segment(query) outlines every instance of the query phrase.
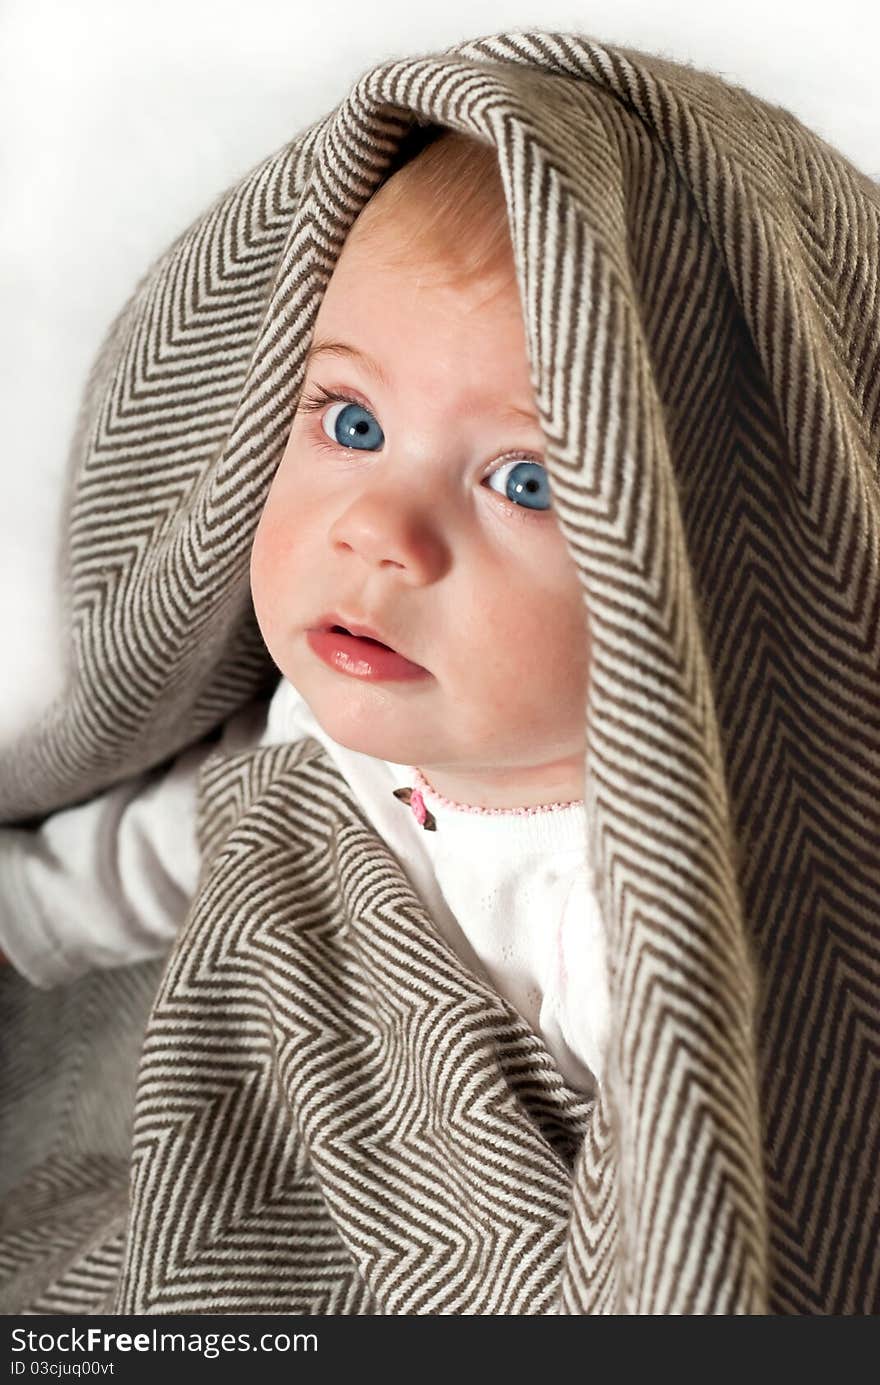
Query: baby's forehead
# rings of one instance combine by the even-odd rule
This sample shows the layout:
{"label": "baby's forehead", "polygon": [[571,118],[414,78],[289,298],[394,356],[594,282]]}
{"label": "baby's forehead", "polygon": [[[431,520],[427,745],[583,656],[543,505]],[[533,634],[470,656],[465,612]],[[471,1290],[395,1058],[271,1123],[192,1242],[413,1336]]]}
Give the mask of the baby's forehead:
{"label": "baby's forehead", "polygon": [[456,258],[450,238],[445,244],[436,235],[428,235],[422,229],[419,203],[422,197],[414,190],[390,206],[369,203],[353,224],[343,244],[334,272],[342,261],[357,259],[360,273],[411,273],[413,269],[423,269],[426,274],[439,273],[447,269]]}
{"label": "baby's forehead", "polygon": [[375,267],[386,271],[398,268],[407,272],[419,267],[426,275],[485,277],[512,262],[512,249],[504,206],[489,195],[474,202],[472,188],[467,220],[462,219],[460,207],[456,207],[457,192],[464,203],[468,190],[466,181],[451,172],[444,193],[445,210],[438,206],[438,198],[418,180],[384,183],[370,199],[352,224],[340,252],[340,259],[357,254],[360,261],[371,261]]}
{"label": "baby's forehead", "polygon": [[411,278],[414,268],[423,282],[464,287],[493,279],[509,279],[515,273],[509,213],[495,147],[458,132],[442,128],[429,134],[428,142],[386,177],[369,197],[351,225],[331,275],[338,274],[345,263],[356,266],[360,273],[379,272],[387,278],[398,270]]}
{"label": "baby's forehead", "polygon": [[330,279],[336,281],[343,277],[356,276],[360,286],[372,279],[381,284],[382,294],[388,294],[395,280],[426,289],[469,289],[479,293],[512,287],[515,280],[513,256],[475,264],[473,252],[479,240],[472,240],[469,255],[460,254],[452,243],[438,240],[436,236],[422,234],[407,216],[398,216],[395,207],[361,227],[354,224],[331,271]]}

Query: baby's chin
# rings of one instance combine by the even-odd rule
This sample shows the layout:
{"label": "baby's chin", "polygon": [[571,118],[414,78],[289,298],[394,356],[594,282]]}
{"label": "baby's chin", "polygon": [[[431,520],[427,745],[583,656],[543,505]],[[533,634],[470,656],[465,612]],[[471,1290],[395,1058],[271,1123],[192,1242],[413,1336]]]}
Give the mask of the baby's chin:
{"label": "baby's chin", "polygon": [[378,684],[363,684],[354,690],[357,695],[323,696],[317,691],[313,697],[302,690],[314,716],[327,736],[347,749],[395,764],[415,766],[445,758],[449,748],[445,738],[432,733],[423,710],[417,706],[407,707],[392,692]]}

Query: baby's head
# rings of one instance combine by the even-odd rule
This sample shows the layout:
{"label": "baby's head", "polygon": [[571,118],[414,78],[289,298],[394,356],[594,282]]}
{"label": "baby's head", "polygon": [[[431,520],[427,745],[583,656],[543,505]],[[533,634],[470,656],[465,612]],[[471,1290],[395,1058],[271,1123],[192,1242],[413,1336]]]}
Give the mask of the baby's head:
{"label": "baby's head", "polygon": [[[255,612],[271,658],[304,697],[327,734],[345,746],[391,762],[419,767],[435,789],[453,799],[486,807],[516,807],[582,798],[588,651],[586,615],[579,580],[552,508],[500,176],[493,149],[448,131],[395,173],[366,205],[345,242],[317,315],[300,402],[254,540],[250,571]],[[410,663],[385,657],[362,638],[313,633],[331,624],[366,626]]]}

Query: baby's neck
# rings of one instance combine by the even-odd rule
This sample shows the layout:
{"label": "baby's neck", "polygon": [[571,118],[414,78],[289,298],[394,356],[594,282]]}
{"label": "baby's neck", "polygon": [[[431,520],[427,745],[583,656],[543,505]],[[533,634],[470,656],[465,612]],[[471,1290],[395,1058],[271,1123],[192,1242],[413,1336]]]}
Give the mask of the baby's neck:
{"label": "baby's neck", "polygon": [[478,807],[511,809],[546,806],[562,803],[582,802],[584,797],[584,770],[582,758],[575,761],[564,760],[548,766],[520,767],[489,771],[482,769],[472,772],[457,768],[417,766],[430,787],[438,794],[458,805]]}

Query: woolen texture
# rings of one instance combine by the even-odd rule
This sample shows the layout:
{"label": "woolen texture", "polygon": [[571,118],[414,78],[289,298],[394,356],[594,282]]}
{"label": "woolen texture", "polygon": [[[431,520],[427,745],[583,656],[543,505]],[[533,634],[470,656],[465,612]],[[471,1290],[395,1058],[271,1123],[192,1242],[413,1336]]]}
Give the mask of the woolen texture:
{"label": "woolen texture", "polygon": [[[129,1163],[115,1158],[98,1199],[84,1131],[25,1170],[4,1214],[5,1311],[255,1312],[392,1314],[863,1313],[880,1311],[880,476],[879,189],[794,117],[711,75],[574,34],[511,33],[372,68],[340,105],[221,197],[148,273],[111,331],[89,383],[71,462],[66,580],[70,637],[66,691],[41,724],[0,762],[0,809],[6,823],[32,819],[158,764],[208,732],[278,678],[257,630],[248,590],[249,545],[290,428],[320,298],[355,216],[403,157],[414,125],[455,127],[495,147],[501,169],[554,507],[581,581],[591,634],[586,767],[587,841],[607,942],[612,1015],[608,1071],[595,1101],[570,1090],[526,1022],[454,955],[317,741],[267,747],[206,761],[199,785],[200,886],[152,1003],[141,1056]],[[5,1120],[29,1121],[24,1078]]]}

